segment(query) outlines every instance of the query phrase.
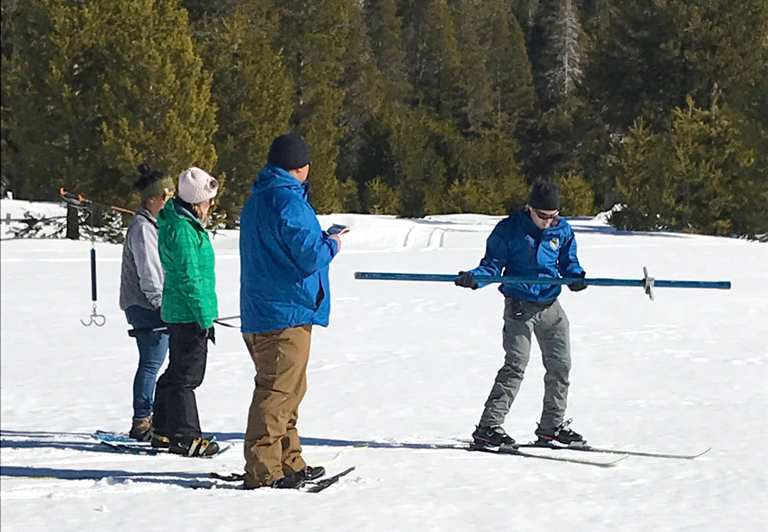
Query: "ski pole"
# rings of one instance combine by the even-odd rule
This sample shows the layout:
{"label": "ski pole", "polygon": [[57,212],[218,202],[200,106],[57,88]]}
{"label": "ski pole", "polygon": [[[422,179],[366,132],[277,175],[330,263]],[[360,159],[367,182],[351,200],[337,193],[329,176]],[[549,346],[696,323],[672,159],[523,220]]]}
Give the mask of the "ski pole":
{"label": "ski pole", "polygon": [[89,209],[89,204],[93,204],[93,203],[105,206],[116,211],[128,214],[135,214],[135,212],[125,208],[85,198],[83,195],[69,192],[61,186],[60,191],[63,200],[76,208],[85,209]]}
{"label": "ski pole", "polygon": [[[151,328],[139,328],[129,329],[127,332],[130,337],[136,337],[141,334],[144,334],[156,332],[168,332],[168,326],[161,326],[163,327]],[[225,323],[222,321],[237,319],[241,316],[231,316],[229,317],[218,318],[213,320],[215,324],[226,327],[233,328],[237,328],[237,326]]]}
{"label": "ski pole", "polygon": [[237,316],[233,316],[218,318],[214,320],[215,323],[222,326],[232,328],[239,328],[237,327],[239,326],[226,323],[223,322],[236,319],[240,319],[240,315],[235,315]]}
{"label": "ski pole", "polygon": [[[658,280],[648,275],[647,268],[644,267],[644,279],[629,279],[597,278],[557,278],[535,277],[495,276],[478,275],[474,277],[477,282],[483,284],[501,283],[506,284],[566,285],[579,282],[589,285],[613,287],[619,286],[630,287],[642,287],[652,300],[653,298],[653,289],[658,287],[667,288],[685,288],[716,289],[729,290],[732,284],[728,281],[694,281]],[[368,280],[422,281],[431,282],[453,282],[458,275],[442,274],[398,273],[376,272],[355,272],[355,279]]]}
{"label": "ski pole", "polygon": [[167,332],[169,327],[158,327],[156,328],[136,328],[127,330],[129,336],[135,338],[142,334],[147,334],[157,332]]}

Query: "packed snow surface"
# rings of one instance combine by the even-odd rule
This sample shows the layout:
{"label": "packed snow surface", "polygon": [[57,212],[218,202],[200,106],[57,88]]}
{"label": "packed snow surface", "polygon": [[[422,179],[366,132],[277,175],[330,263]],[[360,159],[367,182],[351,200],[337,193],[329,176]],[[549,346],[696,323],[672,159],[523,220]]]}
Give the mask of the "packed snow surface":
{"label": "packed snow surface", "polygon": [[[213,460],[111,453],[89,436],[96,430],[128,431],[131,417],[131,389],[138,353],[118,304],[121,246],[98,243],[98,312],[107,316],[104,327],[83,327],[92,311],[88,241],[6,239],[2,242],[1,483],[3,531],[358,531],[760,531],[768,520],[768,245],[740,240],[679,234],[618,232],[606,225],[601,217],[569,219],[576,232],[581,263],[591,277],[641,279],[644,265],[656,279],[732,281],[732,290],[657,289],[653,302],[638,288],[593,287],[577,294],[564,290],[560,300],[571,321],[573,367],[567,416],[592,445],[630,450],[690,453],[713,449],[695,460],[630,457],[614,469],[432,447],[469,438],[503,358],[501,339],[503,297],[492,286],[474,292],[445,283],[354,280],[354,271],[453,273],[476,266],[498,217],[459,214],[412,220],[383,216],[338,214],[319,217],[324,228],[336,222],[352,227],[331,267],[332,301],[331,326],[315,329],[308,373],[309,385],[298,425],[308,463],[324,462],[349,449],[326,466],[331,473],[355,464],[358,469],[331,488],[318,495],[278,490],[190,489],[215,484],[206,473],[242,471],[242,444],[255,371],[237,329],[218,327],[216,345],[210,348],[206,377],[197,394],[203,430],[235,448]],[[541,408],[543,368],[535,344],[525,381],[504,426],[519,442],[532,439]],[[239,264],[237,231],[219,231],[214,238],[220,317],[238,316]],[[22,218],[24,210],[60,217],[61,207],[2,200],[2,217]],[[558,455],[588,458],[587,452]]]}

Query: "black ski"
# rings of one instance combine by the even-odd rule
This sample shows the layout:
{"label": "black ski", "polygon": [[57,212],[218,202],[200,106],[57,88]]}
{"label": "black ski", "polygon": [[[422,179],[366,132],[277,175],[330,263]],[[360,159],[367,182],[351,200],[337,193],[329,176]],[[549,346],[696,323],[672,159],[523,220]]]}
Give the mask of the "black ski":
{"label": "black ski", "polygon": [[326,489],[339,481],[343,477],[355,470],[355,466],[353,466],[337,474],[328,477],[324,477],[306,484],[300,491],[304,491],[310,493],[318,493]]}
{"label": "black ski", "polygon": [[519,448],[542,448],[554,450],[563,450],[589,452],[603,454],[614,454],[628,456],[650,457],[674,459],[680,459],[691,460],[699,457],[711,450],[711,447],[697,454],[685,454],[663,453],[614,449],[594,447],[588,445],[576,446],[561,446],[550,444],[538,444],[534,442],[516,445]]}
{"label": "black ski", "polygon": [[510,446],[490,447],[478,446],[471,444],[468,448],[472,451],[478,451],[499,454],[504,454],[529,458],[571,463],[607,468],[614,467],[624,461],[628,456],[624,455],[617,459],[609,461],[602,461],[561,456],[554,456],[546,454],[531,453],[520,450],[520,446],[514,445]]}
{"label": "black ski", "polygon": [[220,480],[227,482],[238,482],[244,480],[244,473],[236,473],[238,472],[233,473],[225,474],[215,472],[211,472],[210,476],[215,479]]}
{"label": "black ski", "polygon": [[[102,440],[100,443],[110,450],[130,454],[148,456],[166,455],[179,456],[185,456],[185,455],[170,453],[166,448],[154,448],[145,443],[126,443]],[[202,458],[213,458],[221,454],[235,445],[231,443],[223,447],[214,455],[199,457]]]}
{"label": "black ski", "polygon": [[[355,470],[355,466],[353,466],[335,475],[323,477],[313,481],[309,481],[301,487],[295,489],[298,491],[313,493],[318,493],[326,489],[339,481],[343,477]],[[213,472],[209,474],[214,479],[230,483],[242,483],[244,478],[244,473],[236,473],[224,474]],[[235,489],[246,489],[242,484]],[[202,485],[198,487],[209,487]]]}

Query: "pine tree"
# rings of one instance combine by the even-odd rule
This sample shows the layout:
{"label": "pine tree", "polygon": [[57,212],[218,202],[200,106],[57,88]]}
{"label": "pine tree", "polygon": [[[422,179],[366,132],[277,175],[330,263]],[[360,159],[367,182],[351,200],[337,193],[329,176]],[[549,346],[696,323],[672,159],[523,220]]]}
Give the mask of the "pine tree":
{"label": "pine tree", "polygon": [[585,38],[580,24],[578,11],[574,0],[541,0],[532,32],[530,44],[534,74],[534,82],[545,112],[556,107],[567,113],[570,102],[575,95],[584,73],[585,56],[583,43]]}
{"label": "pine tree", "polygon": [[348,188],[345,198],[344,211],[359,211],[363,208],[360,195],[364,189],[357,184],[363,184],[372,177],[369,170],[363,166],[363,162],[375,147],[368,144],[370,138],[366,136],[366,124],[372,124],[387,98],[386,80],[379,71],[371,49],[371,44],[365,26],[362,8],[353,4],[350,9],[350,17],[349,44],[342,59],[344,70],[340,84],[345,93],[340,124],[346,131],[340,142],[341,148],[338,159],[336,175]]}
{"label": "pine tree", "polygon": [[584,103],[580,88],[586,56],[584,46],[585,36],[580,27],[578,12],[574,0],[541,0],[529,38],[535,85],[538,97],[538,120],[526,124],[522,157],[524,171],[531,181],[541,177],[553,179],[556,175],[578,170],[582,139],[585,133],[576,126],[584,121],[579,119],[584,112]]}
{"label": "pine tree", "polygon": [[341,211],[350,192],[335,176],[336,164],[339,153],[339,141],[345,132],[338,124],[341,117],[344,90],[340,85],[344,70],[343,57],[348,46],[350,17],[350,3],[346,0],[287,0],[279,3],[280,31],[276,34],[274,42],[276,49],[282,49],[284,62],[294,82],[294,112],[291,118],[291,127],[306,138],[312,152],[312,166],[310,180],[312,186],[311,199],[316,211],[325,213]]}
{"label": "pine tree", "polygon": [[[768,127],[768,86],[765,65],[768,60],[768,45],[764,36],[768,33],[768,1],[752,0],[734,3],[727,0],[666,0],[662,2],[651,0],[639,0],[635,2],[618,2],[613,6],[596,37],[595,51],[587,73],[588,85],[598,108],[603,110],[605,122],[616,128],[628,127],[641,114],[656,128],[662,127],[671,109],[684,106],[686,96],[691,94],[697,102],[708,98],[716,82],[723,93],[723,102],[756,114]],[[618,88],[616,80],[622,80]]]}
{"label": "pine tree", "polygon": [[458,161],[457,176],[448,189],[445,212],[467,212],[502,215],[525,203],[529,191],[525,180],[520,173],[520,166],[515,157],[518,145],[515,139],[496,131],[481,137],[470,139],[464,139],[458,153]]}
{"label": "pine tree", "polygon": [[477,0],[449,0],[461,61],[461,81],[465,97],[463,113],[466,118],[466,124],[459,124],[459,131],[463,133],[481,134],[490,130],[494,124],[494,98],[492,84],[487,64],[488,52],[481,40],[481,33],[489,16],[486,2]]}
{"label": "pine tree", "polygon": [[392,215],[397,214],[400,201],[400,196],[398,191],[382,182],[381,178],[377,177],[367,183],[364,190],[364,202],[368,207],[368,211],[372,214],[387,214]]}
{"label": "pine tree", "polygon": [[[716,85],[722,102],[752,115],[761,108],[768,111],[768,52],[768,0],[749,0],[735,3],[727,0],[692,0],[684,2],[671,2],[666,6],[669,18],[675,23],[677,38],[666,45],[677,49],[684,62],[684,72],[689,73],[685,96],[690,94],[698,101],[706,99]],[[768,129],[768,112],[756,116]]]}
{"label": "pine tree", "polygon": [[[75,4],[61,0],[33,0],[19,5],[24,17],[39,21],[19,40],[26,45],[14,47],[6,92],[13,119],[13,136],[19,151],[15,168],[28,182],[27,195],[32,198],[51,198],[61,185],[84,192],[97,199],[122,202],[131,197],[131,186],[138,163],[147,162],[156,168],[174,175],[192,164],[211,170],[217,160],[211,137],[215,131],[215,107],[210,101],[211,77],[202,70],[202,61],[196,53],[187,24],[186,12],[174,0],[158,3],[151,0],[118,0],[85,1]],[[39,65],[40,69],[30,69],[29,64]]]}
{"label": "pine tree", "polygon": [[594,191],[587,181],[578,173],[571,171],[564,175],[558,176],[555,180],[560,189],[560,212],[568,216],[583,216],[592,215],[594,211]]}
{"label": "pine tree", "polygon": [[[25,144],[29,131],[48,131],[45,111],[47,107],[42,105],[33,113],[26,113],[32,101],[43,102],[42,91],[45,87],[45,73],[52,53],[50,39],[50,18],[39,0],[31,0],[27,2],[2,2],[2,25],[0,35],[2,46],[2,85],[0,89],[2,108],[2,135],[0,140],[1,156],[2,194],[9,190],[18,198],[46,197],[45,192],[40,196],[39,183],[43,176],[45,160],[26,156],[19,151]],[[31,144],[30,148],[39,150],[38,155],[45,157],[41,149],[43,144]]]}
{"label": "pine tree", "polygon": [[222,17],[209,23],[201,37],[207,69],[214,74],[212,97],[218,108],[217,120],[220,125],[214,140],[219,157],[216,172],[227,175],[227,190],[220,196],[219,209],[227,215],[226,224],[233,228],[259,170],[265,164],[270,144],[274,137],[287,131],[293,103],[292,95],[293,85],[283,66],[281,56],[271,48],[271,38],[276,30],[268,15],[274,7],[271,0],[253,0],[242,4],[233,17]]}
{"label": "pine tree", "polygon": [[405,51],[403,46],[402,29],[402,20],[397,13],[396,0],[364,1],[364,22],[367,29],[370,44],[378,69],[386,80],[387,100],[394,102],[408,102],[413,90],[405,70]]}
{"label": "pine tree", "polygon": [[741,215],[743,211],[760,210],[768,193],[768,182],[755,171],[756,155],[747,144],[742,120],[727,107],[720,107],[716,93],[708,110],[696,106],[691,97],[687,99],[686,108],[673,108],[665,132],[653,133],[641,120],[636,123],[627,139],[621,145],[619,186],[627,209],[612,222],[630,229],[654,230],[663,228],[709,234],[728,234],[733,233],[753,235],[760,229]]}
{"label": "pine tree", "polygon": [[481,42],[488,54],[487,65],[490,73],[494,100],[494,124],[508,136],[516,135],[520,120],[527,122],[533,121],[533,112],[536,98],[533,86],[532,70],[522,30],[514,17],[507,13],[505,0],[486,0],[486,19],[481,30]]}
{"label": "pine tree", "polygon": [[407,217],[418,217],[443,211],[448,180],[449,167],[456,165],[458,152],[451,148],[457,146],[458,134],[452,127],[450,121],[437,119],[423,107],[409,108],[392,108],[399,112],[381,115],[384,122],[382,130],[386,132],[387,146],[383,153],[391,158],[391,169],[387,171],[387,180],[383,182],[397,191],[399,200],[396,214]]}
{"label": "pine tree", "polygon": [[403,17],[403,39],[406,44],[405,65],[419,105],[424,105],[439,118],[451,120],[459,129],[467,122],[466,114],[464,110],[466,98],[461,79],[461,60],[452,17],[445,0],[424,0],[420,2],[401,2],[401,10]]}

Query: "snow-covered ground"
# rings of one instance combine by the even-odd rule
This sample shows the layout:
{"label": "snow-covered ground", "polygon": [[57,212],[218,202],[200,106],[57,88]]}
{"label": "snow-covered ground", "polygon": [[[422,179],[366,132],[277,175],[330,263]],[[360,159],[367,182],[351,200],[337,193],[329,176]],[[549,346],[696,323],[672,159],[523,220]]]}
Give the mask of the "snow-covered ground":
{"label": "snow-covered ground", "polygon": [[[367,442],[370,448],[346,453],[327,466],[331,472],[356,464],[357,470],[321,495],[269,490],[189,489],[209,481],[204,473],[241,471],[243,433],[252,390],[253,368],[237,329],[219,328],[198,399],[203,429],[236,448],[210,461],[169,456],[148,457],[108,453],[88,436],[95,430],[127,431],[131,415],[131,385],[138,353],[117,303],[121,247],[98,243],[98,311],[108,317],[104,327],[84,327],[79,321],[91,314],[89,243],[58,240],[5,240],[0,245],[2,273],[1,393],[2,531],[44,531],[396,531],[759,531],[768,523],[768,245],[731,239],[675,234],[619,233],[598,219],[573,219],[582,262],[590,277],[641,278],[643,265],[658,279],[731,280],[732,290],[657,289],[653,303],[637,288],[591,288],[576,295],[564,290],[561,301],[572,323],[573,367],[569,410],[575,428],[596,445],[638,450],[695,452],[714,447],[707,455],[692,461],[631,457],[612,469],[402,444],[446,443],[470,436],[501,360],[502,298],[493,287],[473,292],[449,284],[354,280],[354,271],[453,273],[476,266],[497,218],[471,215],[437,216],[421,220],[402,220],[384,216],[334,215],[321,217],[324,226],[339,222],[353,227],[332,267],[332,326],[315,330],[309,369],[309,390],[301,408],[299,427],[309,463],[327,461],[340,451]],[[531,440],[541,406],[543,369],[535,346],[527,377],[504,427],[518,440]],[[238,315],[238,233],[222,231],[215,238],[220,316]],[[26,205],[3,199],[0,210],[17,218]]]}

